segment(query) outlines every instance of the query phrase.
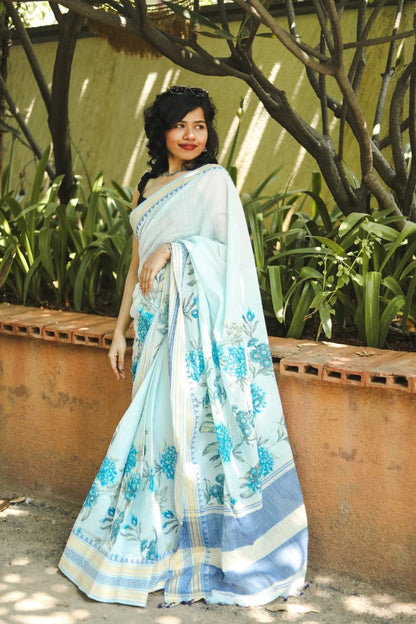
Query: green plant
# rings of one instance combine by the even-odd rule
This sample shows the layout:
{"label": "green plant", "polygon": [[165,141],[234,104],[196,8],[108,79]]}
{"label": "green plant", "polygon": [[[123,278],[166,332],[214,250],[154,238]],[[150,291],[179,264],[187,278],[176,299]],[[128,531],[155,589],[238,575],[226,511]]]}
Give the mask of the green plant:
{"label": "green plant", "polygon": [[[310,324],[318,318],[317,339],[323,333],[330,339],[333,332],[333,318],[339,327],[351,319],[355,325],[363,344],[383,348],[392,321],[399,317],[404,328],[407,320],[416,316],[415,290],[416,284],[416,225],[408,221],[400,232],[394,226],[397,217],[389,211],[374,212],[371,216],[355,212],[344,218],[336,207],[330,213],[320,195],[320,174],[314,174],[311,189],[278,193],[267,197],[259,194],[272,181],[270,177],[252,193],[243,195],[244,206],[251,235],[266,316],[276,319],[288,337],[300,338]],[[304,213],[306,198],[310,198],[312,203]]]}
{"label": "green plant", "polygon": [[78,182],[75,197],[63,206],[57,198],[62,176],[56,178],[48,190],[42,191],[45,169],[49,154],[47,149],[38,165],[29,201],[15,199],[10,191],[3,193],[0,202],[0,287],[5,286],[12,297],[23,302],[47,303],[53,298],[56,305],[72,305],[77,310],[95,310],[97,305],[97,294],[110,292],[113,310],[117,309],[121,299],[123,279],[129,265],[131,229],[129,223],[129,214],[132,192],[129,188],[124,189],[114,183],[114,188],[105,188],[101,174],[97,177],[88,194]]}

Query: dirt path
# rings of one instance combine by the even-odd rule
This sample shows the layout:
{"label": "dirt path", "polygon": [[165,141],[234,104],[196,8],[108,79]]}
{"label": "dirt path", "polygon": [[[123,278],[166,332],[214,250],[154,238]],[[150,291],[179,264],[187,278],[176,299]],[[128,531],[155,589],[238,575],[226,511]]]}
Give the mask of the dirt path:
{"label": "dirt path", "polygon": [[50,503],[26,498],[26,502],[11,505],[0,513],[0,623],[5,624],[75,624],[79,622],[122,624],[230,624],[293,622],[305,624],[414,624],[416,620],[416,598],[378,588],[335,573],[311,570],[308,575],[308,585],[300,598],[276,602],[267,607],[245,608],[207,605],[201,602],[189,606],[183,605],[170,609],[158,607],[162,600],[161,593],[152,594],[146,609],[93,602],[76,589],[57,569],[57,562],[78,510],[74,506],[54,501]]}

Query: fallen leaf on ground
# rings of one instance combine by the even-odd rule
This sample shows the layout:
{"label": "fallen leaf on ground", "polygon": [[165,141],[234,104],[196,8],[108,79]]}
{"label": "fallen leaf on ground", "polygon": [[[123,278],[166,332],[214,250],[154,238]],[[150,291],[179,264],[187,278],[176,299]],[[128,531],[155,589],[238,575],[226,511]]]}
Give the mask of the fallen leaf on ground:
{"label": "fallen leaf on ground", "polygon": [[316,609],[309,605],[303,604],[297,604],[285,602],[286,603],[276,603],[269,605],[265,607],[267,611],[274,612],[285,612],[297,614],[310,613],[320,613],[320,611]]}
{"label": "fallen leaf on ground", "polygon": [[10,499],[6,498],[1,498],[0,501],[0,512],[1,512],[8,508],[10,503]]}
{"label": "fallen leaf on ground", "polygon": [[10,504],[15,504],[23,502],[27,499],[26,498],[25,496],[21,496],[10,500]]}

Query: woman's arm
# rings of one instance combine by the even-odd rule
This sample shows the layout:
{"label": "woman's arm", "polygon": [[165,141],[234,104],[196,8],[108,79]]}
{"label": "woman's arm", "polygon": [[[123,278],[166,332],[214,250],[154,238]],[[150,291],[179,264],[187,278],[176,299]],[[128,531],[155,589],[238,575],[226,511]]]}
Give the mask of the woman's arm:
{"label": "woman's arm", "polygon": [[[117,378],[125,379],[125,375],[124,360],[126,348],[126,333],[131,321],[130,311],[132,302],[133,292],[138,280],[139,257],[137,240],[133,234],[132,251],[132,256],[131,261],[125,282],[122,300],[113,337],[112,343],[108,355],[110,360],[110,364]],[[137,204],[138,194],[137,191],[133,197],[133,208]]]}

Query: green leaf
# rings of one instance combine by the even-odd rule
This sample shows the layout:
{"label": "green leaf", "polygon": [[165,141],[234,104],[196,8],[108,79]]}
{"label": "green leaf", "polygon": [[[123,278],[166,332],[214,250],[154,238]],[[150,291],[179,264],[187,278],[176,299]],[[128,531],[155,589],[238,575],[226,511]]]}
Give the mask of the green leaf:
{"label": "green leaf", "polygon": [[380,320],[379,329],[378,347],[383,348],[385,343],[388,332],[393,320],[402,309],[404,308],[406,300],[403,295],[398,295],[391,300],[385,308]]}
{"label": "green leaf", "polygon": [[50,146],[48,146],[42,155],[37,166],[35,174],[34,183],[33,181],[30,203],[33,204],[39,201],[40,194],[41,190],[44,180],[44,176],[50,153]]}
{"label": "green leaf", "polygon": [[284,309],[284,300],[282,284],[282,276],[281,274],[282,270],[282,266],[268,266],[268,272],[270,280],[270,290],[273,308],[274,313],[277,320],[281,323],[283,323],[285,318]]}
{"label": "green leaf", "polygon": [[299,338],[301,337],[304,327],[306,319],[305,318],[309,310],[314,294],[311,284],[309,282],[305,282],[295,310],[287,334],[288,337]]}
{"label": "green leaf", "polygon": [[332,334],[332,326],[331,313],[332,309],[328,303],[323,302],[319,306],[318,311],[319,309],[319,314],[322,327],[327,338],[330,339]]}
{"label": "green leaf", "polygon": [[412,312],[412,308],[415,304],[414,303],[415,299],[416,277],[416,272],[412,278],[408,286],[405,301],[403,307],[403,312],[402,329],[406,328],[406,323],[410,315],[413,316]]}
{"label": "green leaf", "polygon": [[371,271],[366,273],[364,286],[365,290],[364,295],[364,317],[366,344],[372,347],[378,347],[379,341],[380,313],[380,288],[382,276],[380,272]]}
{"label": "green leaf", "polygon": [[368,215],[361,213],[353,212],[348,215],[342,222],[338,230],[338,234],[341,238],[351,233],[351,230],[353,230],[364,221],[368,219]]}

